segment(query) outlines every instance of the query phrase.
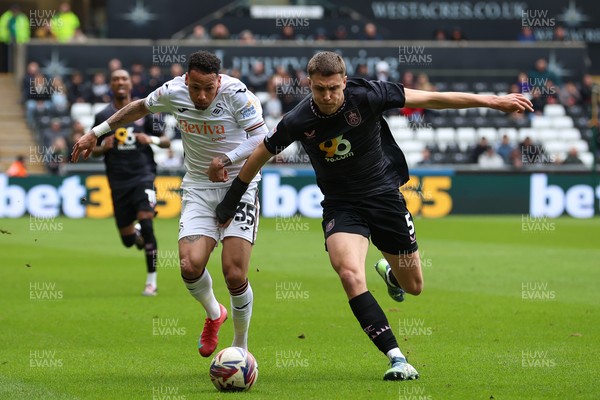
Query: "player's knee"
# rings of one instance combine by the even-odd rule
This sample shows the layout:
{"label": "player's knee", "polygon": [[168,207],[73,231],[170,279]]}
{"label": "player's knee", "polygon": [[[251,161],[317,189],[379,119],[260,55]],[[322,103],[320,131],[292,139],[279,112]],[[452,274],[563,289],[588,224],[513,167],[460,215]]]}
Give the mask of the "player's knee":
{"label": "player's knee", "polygon": [[180,269],[181,275],[185,278],[192,279],[199,276],[203,271],[205,267],[197,265],[189,254],[180,254]]}
{"label": "player's knee", "polygon": [[341,268],[337,270],[340,279],[345,287],[354,287],[364,285],[365,281],[363,275],[359,273],[354,270],[347,268]]}
{"label": "player's knee", "polygon": [[246,275],[244,272],[243,268],[233,267],[225,267],[223,271],[224,276],[226,283],[229,288],[235,288],[245,283],[246,279]]}
{"label": "player's knee", "polygon": [[121,235],[121,239],[124,246],[128,248],[133,246],[135,244],[136,240],[136,235],[134,234],[130,234],[132,235]]}

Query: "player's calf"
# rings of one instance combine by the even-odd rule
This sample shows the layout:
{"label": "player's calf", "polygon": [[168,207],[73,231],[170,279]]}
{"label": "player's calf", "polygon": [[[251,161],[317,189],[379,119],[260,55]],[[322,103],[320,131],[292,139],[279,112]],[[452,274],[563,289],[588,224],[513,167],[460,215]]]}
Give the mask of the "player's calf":
{"label": "player's calf", "polygon": [[394,265],[391,266],[393,276],[405,292],[417,296],[423,291],[423,281],[420,258],[419,252],[416,251],[408,254],[400,254],[398,257],[398,262]]}
{"label": "player's calf", "polygon": [[152,219],[141,219],[139,223],[141,235],[143,239],[146,259],[147,275],[146,285],[142,295],[147,296],[155,296],[157,293],[157,274],[156,270],[157,260],[157,244],[153,229],[153,223]]}

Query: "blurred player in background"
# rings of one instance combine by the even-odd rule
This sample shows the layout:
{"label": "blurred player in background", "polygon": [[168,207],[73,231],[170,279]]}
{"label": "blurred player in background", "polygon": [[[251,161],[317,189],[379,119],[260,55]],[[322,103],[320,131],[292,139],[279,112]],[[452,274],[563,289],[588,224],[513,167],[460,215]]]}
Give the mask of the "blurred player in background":
{"label": "blurred player in background", "polygon": [[190,55],[187,74],[168,81],[145,98],[133,102],[80,139],[73,149],[73,159],[76,160],[83,150],[85,158],[97,136],[153,112],[171,112],[177,119],[183,142],[186,172],[182,184],[183,193],[179,237],[179,253],[182,278],[191,295],[200,302],[206,311],[207,317],[199,342],[199,353],[206,358],[217,348],[219,328],[227,318],[227,309],[216,301],[212,287],[212,280],[206,266],[211,253],[220,240],[223,244],[222,257],[222,269],[230,295],[234,330],[233,346],[247,348],[248,332],[253,304],[253,293],[247,277],[250,256],[258,225],[257,175],[241,196],[236,206],[236,215],[232,224],[225,229],[218,226],[214,210],[229,188],[230,183],[212,183],[206,173],[211,162],[223,167],[228,165],[231,176],[236,176],[241,166],[238,162],[244,160],[263,140],[268,130],[263,120],[260,101],[237,79],[220,73],[221,61],[212,53],[201,51]]}
{"label": "blurred player in background", "polygon": [[[147,274],[146,284],[142,295],[154,297],[157,293],[157,243],[153,228],[154,209],[156,201],[154,182],[156,175],[156,165],[150,144],[152,143],[164,148],[170,147],[169,139],[156,130],[151,117],[142,117],[113,130],[97,140],[92,152],[94,156],[104,156],[107,177],[111,190],[114,213],[122,242],[127,247],[135,246],[145,250]],[[129,73],[121,68],[112,72],[110,78],[110,86],[113,96],[112,102],[95,116],[95,125],[99,124],[131,103],[131,94],[132,86]]]}
{"label": "blurred player in background", "polygon": [[[415,295],[421,294],[423,281],[414,224],[399,188],[410,179],[404,156],[381,115],[386,110],[403,107],[432,109],[451,108],[488,107],[508,112],[532,110],[531,103],[519,93],[505,96],[487,96],[462,93],[442,93],[406,89],[399,83],[353,79],[347,80],[344,61],[338,54],[331,52],[319,52],[308,62],[308,73],[312,95],[308,96],[282,119],[275,130],[257,147],[233,181],[230,190],[217,208],[217,217],[224,227],[235,214],[238,201],[263,165],[274,155],[282,151],[294,141],[299,141],[309,156],[316,173],[317,182],[324,195],[322,225],[331,264],[339,276],[353,312],[362,328],[379,350],[388,356],[391,366],[384,374],[384,380],[398,380],[417,379],[419,375],[403,355],[382,309],[366,287],[365,264],[370,238],[386,259],[376,263],[376,269],[388,286],[388,292],[395,301],[402,301],[405,292]],[[211,179],[218,180],[225,176],[216,162],[210,172]]]}

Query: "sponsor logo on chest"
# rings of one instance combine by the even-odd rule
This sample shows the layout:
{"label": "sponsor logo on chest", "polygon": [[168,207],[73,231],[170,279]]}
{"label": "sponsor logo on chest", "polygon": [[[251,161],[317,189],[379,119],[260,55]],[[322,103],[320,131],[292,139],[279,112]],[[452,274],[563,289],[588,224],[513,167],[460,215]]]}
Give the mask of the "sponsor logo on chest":
{"label": "sponsor logo on chest", "polygon": [[190,134],[209,135],[224,135],[226,132],[224,125],[220,124],[211,124],[204,121],[201,123],[197,123],[191,122],[184,120],[179,120],[177,125],[179,129],[183,132]]}

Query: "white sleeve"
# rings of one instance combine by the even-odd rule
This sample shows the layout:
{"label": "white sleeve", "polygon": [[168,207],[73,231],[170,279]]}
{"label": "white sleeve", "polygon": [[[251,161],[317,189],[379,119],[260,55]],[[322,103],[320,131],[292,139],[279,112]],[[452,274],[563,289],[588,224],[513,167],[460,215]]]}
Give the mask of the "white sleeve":
{"label": "white sleeve", "polygon": [[240,127],[246,131],[249,135],[253,135],[257,134],[257,129],[264,126],[263,113],[260,101],[255,95],[244,87],[234,92],[231,96],[230,101],[236,121]]}
{"label": "white sleeve", "polygon": [[248,133],[249,137],[233,150],[225,155],[234,163],[246,159],[264,139],[268,131],[262,116],[262,109],[261,104],[258,98],[244,86],[232,94],[230,102],[234,111],[234,115],[238,125]]}
{"label": "white sleeve", "polygon": [[250,155],[255,149],[264,139],[269,130],[263,124],[262,128],[264,128],[264,132],[256,135],[250,136],[247,140],[243,141],[240,145],[233,150],[225,154],[230,160],[232,164],[245,159],[249,157]]}
{"label": "white sleeve", "polygon": [[156,89],[147,96],[144,103],[146,107],[151,113],[164,112],[171,112],[171,108],[170,93],[169,84],[171,83],[170,81],[165,83],[160,87]]}

